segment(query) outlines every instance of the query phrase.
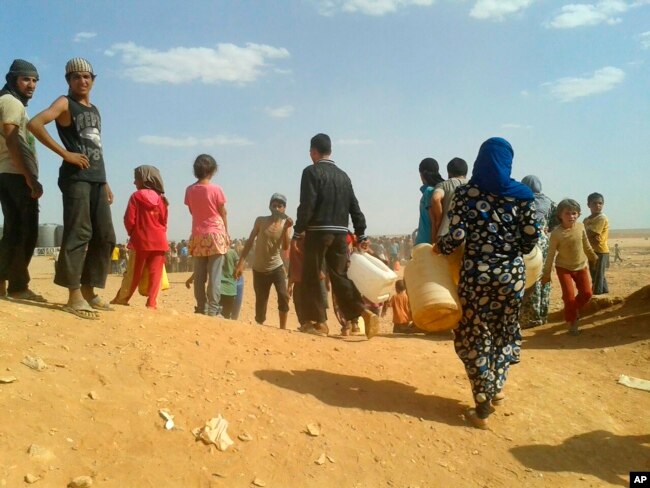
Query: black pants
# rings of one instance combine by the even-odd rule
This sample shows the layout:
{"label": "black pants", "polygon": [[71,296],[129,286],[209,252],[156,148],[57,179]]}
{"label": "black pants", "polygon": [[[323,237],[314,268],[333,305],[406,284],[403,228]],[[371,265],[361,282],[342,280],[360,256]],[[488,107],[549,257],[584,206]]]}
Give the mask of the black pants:
{"label": "black pants", "polygon": [[3,235],[0,241],[0,281],[8,281],[8,293],[24,292],[28,287],[30,279],[28,268],[37,242],[39,213],[38,200],[31,198],[31,191],[27,184],[23,175],[2,173],[0,177],[0,201],[4,218]]}
{"label": "black pants", "polygon": [[231,296],[222,294],[220,298],[221,314],[224,318],[229,319],[233,319],[232,314],[234,309],[234,305],[236,296]]}
{"label": "black pants", "polygon": [[64,229],[61,248],[57,262],[54,283],[69,288],[78,288],[82,285],[104,288],[107,276],[110,270],[111,255],[116,239],[105,184],[76,181],[58,182],[63,196]]}
{"label": "black pants", "polygon": [[253,270],[253,284],[256,297],[255,304],[255,319],[257,323],[262,324],[266,319],[267,306],[268,302],[271,285],[275,287],[278,299],[278,308],[279,312],[289,312],[289,298],[287,290],[287,282],[286,273],[283,265],[281,265],[274,270],[267,272],[260,272]]}
{"label": "black pants", "polygon": [[324,322],[328,319],[326,313],[327,301],[322,292],[321,270],[325,269],[329,275],[332,291],[343,316],[348,320],[353,319],[360,316],[364,309],[361,295],[353,283],[347,276],[347,264],[348,260],[346,234],[334,234],[308,231],[306,234],[302,281],[302,312],[305,320],[320,322]]}

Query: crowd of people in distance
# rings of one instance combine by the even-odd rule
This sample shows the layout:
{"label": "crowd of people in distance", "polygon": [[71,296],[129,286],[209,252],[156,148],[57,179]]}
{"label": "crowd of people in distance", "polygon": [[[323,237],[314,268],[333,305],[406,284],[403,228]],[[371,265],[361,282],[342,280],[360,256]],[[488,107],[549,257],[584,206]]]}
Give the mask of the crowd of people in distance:
{"label": "crowd of people in distance", "polygon": [[[170,243],[167,236],[169,203],[159,168],[145,164],[134,168],[134,190],[127,202],[117,203],[128,235],[127,245],[116,245],[111,206],[117,205],[107,179],[101,136],[102,120],[98,108],[90,102],[96,74],[87,59],[73,58],[64,65],[68,91],[29,121],[25,110],[40,80],[35,65],[18,59],[11,64],[0,98],[0,199],[4,216],[4,230],[0,246],[0,297],[40,302],[47,300],[30,289],[28,269],[38,233],[38,200],[44,192],[39,180],[35,138],[61,158],[58,183],[63,203],[63,237],[55,268],[54,282],[68,290],[68,299],[61,309],[82,319],[96,319],[115,305],[127,305],[137,289],[147,297],[146,306],[156,310],[160,290],[166,286],[166,272],[192,272],[186,286],[193,289],[196,314],[237,320],[241,306],[245,265],[252,269],[256,324],[265,324],[271,286],[276,290],[280,329],[286,329],[291,300],[303,333],[325,336],[330,334],[327,311],[331,291],[333,308],[343,336],[359,333],[362,318],[368,339],[379,333],[379,315],[392,308],[394,333],[411,333],[418,330],[413,323],[406,284],[400,279],[395,284],[395,293],[386,304],[373,303],[361,294],[347,273],[352,252],[370,252],[396,271],[410,257],[413,246],[430,245],[433,253],[462,255],[458,288],[463,315],[454,331],[454,346],[470,381],[474,404],[467,417],[477,428],[487,428],[489,414],[505,401],[504,389],[510,365],[520,362],[522,329],[543,325],[547,320],[551,275],[554,267],[561,287],[568,333],[579,334],[580,311],[593,295],[609,292],[605,273],[609,264],[608,225],[602,193],[592,193],[586,199],[590,214],[580,223],[581,207],[575,199],[565,198],[556,205],[543,191],[538,177],[529,174],[520,183],[511,177],[514,152],[509,142],[496,136],[482,143],[470,172],[465,160],[455,157],[448,163],[446,180],[434,158],[423,158],[418,167],[421,182],[418,227],[412,236],[368,239],[366,220],[349,177],[332,159],[332,140],[321,132],[309,140],[310,164],[303,169],[295,220],[287,214],[287,199],[282,192],[271,192],[267,211],[255,219],[248,239],[230,239],[226,193],[215,181],[219,165],[213,156],[200,153],[191,164],[195,179],[186,189],[184,201],[192,220],[189,239]],[[524,257],[538,245],[545,261],[541,278],[526,291]],[[95,291],[104,288],[110,272],[123,274],[122,285],[110,304]],[[54,122],[60,143],[51,136],[47,127]],[[622,259],[616,246],[614,262]]]}

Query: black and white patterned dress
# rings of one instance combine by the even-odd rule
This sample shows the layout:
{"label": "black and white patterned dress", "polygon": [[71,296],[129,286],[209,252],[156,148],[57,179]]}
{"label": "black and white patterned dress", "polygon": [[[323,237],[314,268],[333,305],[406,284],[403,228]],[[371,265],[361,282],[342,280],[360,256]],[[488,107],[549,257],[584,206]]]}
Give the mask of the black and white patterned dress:
{"label": "black and white patterned dress", "polygon": [[438,245],[442,254],[449,254],[464,242],[465,249],[458,288],[464,314],[455,333],[455,351],[463,362],[471,384],[475,403],[486,405],[503,387],[507,376],[509,365],[519,362],[521,343],[521,334],[518,318],[525,285],[525,271],[523,255],[531,251],[538,240],[539,228],[536,221],[533,201],[528,201],[484,193],[476,186],[469,184],[456,189],[450,212],[450,230],[448,234],[440,238]]}

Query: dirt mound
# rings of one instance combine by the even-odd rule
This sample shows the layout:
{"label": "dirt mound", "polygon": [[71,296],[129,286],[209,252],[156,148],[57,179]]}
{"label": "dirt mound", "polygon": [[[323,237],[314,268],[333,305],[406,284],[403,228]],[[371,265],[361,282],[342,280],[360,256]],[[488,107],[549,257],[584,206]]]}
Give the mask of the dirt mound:
{"label": "dirt mound", "polygon": [[643,306],[650,308],[650,284],[630,294],[626,299],[626,304],[634,306],[638,305]]}
{"label": "dirt mound", "polygon": [[[273,297],[269,312],[269,326],[253,326],[253,293],[249,274],[240,323],[192,314],[192,292],[183,286],[186,274],[170,275],[172,289],[162,295],[160,311],[146,311],[142,297],[135,297],[131,306],[102,314],[99,321],[85,321],[59,310],[66,291],[51,284],[51,262],[36,260],[32,287],[51,301],[50,305],[0,301],[0,488],[24,486],[26,477],[40,487],[62,487],[78,476],[91,476],[96,487],[359,487],[506,486],[557,487],[626,485],[628,471],[649,469],[647,393],[616,384],[619,374],[648,377],[650,315],[635,295],[586,319],[581,337],[569,337],[558,322],[525,332],[522,362],[511,369],[506,389],[507,401],[490,419],[491,430],[481,431],[469,427],[462,414],[472,400],[464,371],[448,334],[400,336],[390,334],[389,318],[382,319],[383,336],[373,338],[322,338],[278,329]],[[192,432],[220,414],[229,422],[228,433],[235,443],[224,452],[196,440]],[[28,356],[41,358],[47,366],[40,372],[21,362]],[[174,428],[166,431],[160,408],[174,416]],[[115,293],[120,279],[110,276],[106,297]],[[612,276],[617,295],[625,294]],[[295,317],[291,316],[289,327],[296,329]]]}

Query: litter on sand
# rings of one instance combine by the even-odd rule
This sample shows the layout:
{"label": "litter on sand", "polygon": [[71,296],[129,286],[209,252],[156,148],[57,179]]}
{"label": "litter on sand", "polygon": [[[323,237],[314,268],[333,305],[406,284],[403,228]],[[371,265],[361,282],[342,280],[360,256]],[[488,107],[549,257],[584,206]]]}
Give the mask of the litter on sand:
{"label": "litter on sand", "polygon": [[618,380],[618,383],[631,388],[638,389],[646,391],[650,391],[650,381],[621,374]]}
{"label": "litter on sand", "polygon": [[42,371],[47,368],[47,364],[39,357],[26,356],[21,362],[23,364],[34,370],[38,371]]}
{"label": "litter on sand", "polygon": [[174,417],[170,412],[165,409],[160,409],[159,411],[159,415],[165,420],[165,424],[164,426],[166,430],[170,430],[174,428],[174,424],[173,419]]}
{"label": "litter on sand", "polygon": [[229,424],[220,414],[218,417],[210,419],[203,428],[196,428],[192,430],[192,432],[197,440],[199,439],[208,444],[214,444],[220,451],[224,451],[234,443],[227,433],[227,429]]}

